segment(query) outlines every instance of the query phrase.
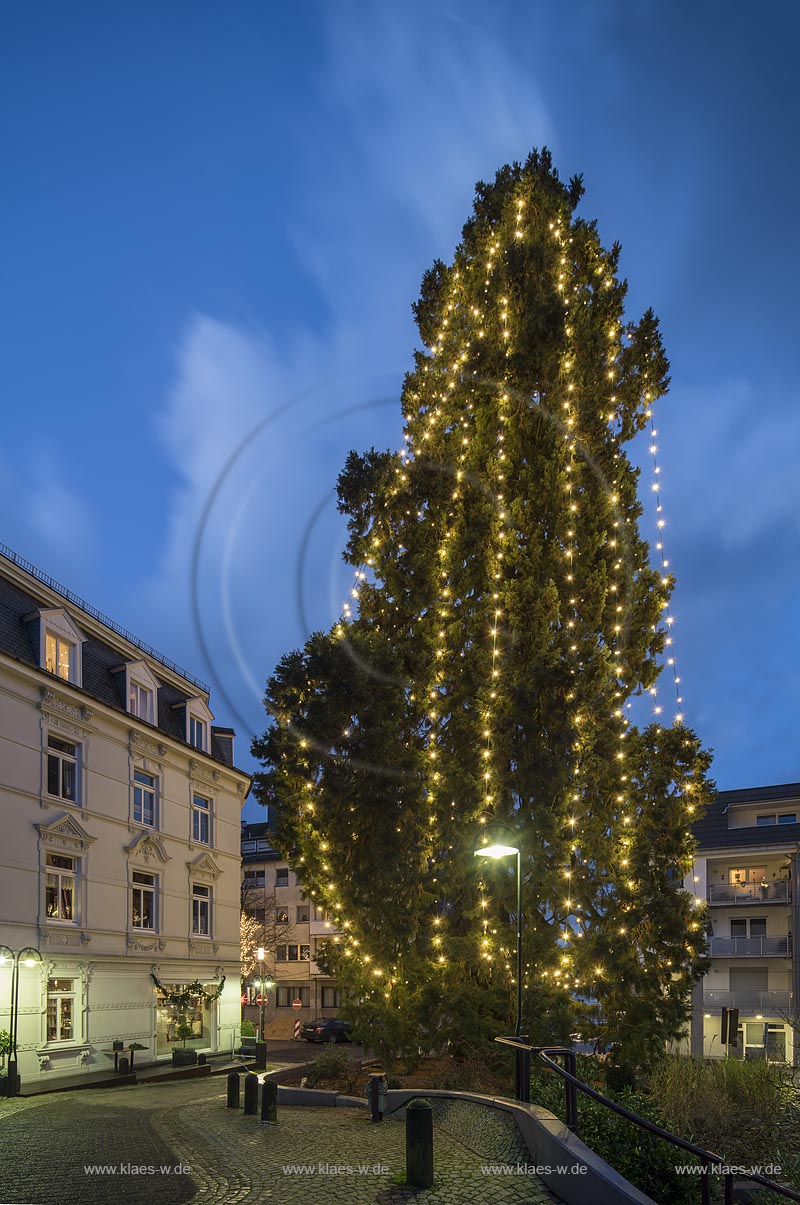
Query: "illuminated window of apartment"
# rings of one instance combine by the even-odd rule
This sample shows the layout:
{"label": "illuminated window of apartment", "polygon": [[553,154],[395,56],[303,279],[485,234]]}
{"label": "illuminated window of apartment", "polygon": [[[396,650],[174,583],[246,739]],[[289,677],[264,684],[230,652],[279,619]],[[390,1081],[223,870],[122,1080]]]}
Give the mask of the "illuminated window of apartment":
{"label": "illuminated window of apartment", "polygon": [[48,980],[47,1001],[47,1043],[74,1041],[75,993],[75,980],[66,978],[53,978]]}
{"label": "illuminated window of apartment", "polygon": [[206,937],[210,936],[211,928],[211,888],[200,884],[194,884],[192,890],[192,935]]}
{"label": "illuminated window of apartment", "polygon": [[75,891],[76,875],[75,858],[48,852],[46,862],[45,908],[48,920],[73,922],[75,918]]}
{"label": "illuminated window of apartment", "polygon": [[49,794],[75,803],[78,798],[78,763],[80,746],[49,734],[48,739],[47,768],[47,790]]}
{"label": "illuminated window of apartment", "polygon": [[135,871],[132,874],[131,903],[131,924],[133,928],[154,931],[156,927],[156,876],[145,872]]}

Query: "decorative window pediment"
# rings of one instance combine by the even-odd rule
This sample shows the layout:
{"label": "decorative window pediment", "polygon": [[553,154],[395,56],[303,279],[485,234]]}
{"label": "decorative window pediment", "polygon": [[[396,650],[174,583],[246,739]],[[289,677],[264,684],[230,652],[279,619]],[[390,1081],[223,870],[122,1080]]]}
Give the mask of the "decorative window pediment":
{"label": "decorative window pediment", "polygon": [[162,839],[152,833],[142,832],[135,837],[125,848],[130,858],[141,858],[146,864],[156,859],[165,864],[171,859],[167,853]]}
{"label": "decorative window pediment", "polygon": [[96,839],[89,834],[70,813],[66,813],[48,824],[39,824],[35,826],[45,844],[70,849],[77,853],[87,850]]}
{"label": "decorative window pediment", "polygon": [[215,880],[219,877],[221,870],[214,860],[210,853],[206,852],[186,863],[193,879],[202,880]]}
{"label": "decorative window pediment", "polygon": [[25,616],[24,621],[32,626],[34,643],[40,667],[74,685],[82,686],[82,645],[87,639],[65,608],[54,608],[42,608]]}

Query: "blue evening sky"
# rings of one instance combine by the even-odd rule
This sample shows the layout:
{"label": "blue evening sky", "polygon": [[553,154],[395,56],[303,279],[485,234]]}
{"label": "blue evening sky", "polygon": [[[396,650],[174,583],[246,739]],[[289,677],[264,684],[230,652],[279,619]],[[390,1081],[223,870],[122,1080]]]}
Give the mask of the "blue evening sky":
{"label": "blue evening sky", "polygon": [[800,496],[796,278],[799,264],[796,49],[800,23],[794,4],[461,0],[427,3],[332,0],[292,6],[253,0],[7,2],[0,7],[1,184],[0,539],[211,684],[216,720],[238,728],[238,762],[249,768],[248,738],[263,727],[262,684],[280,655],[335,618],[350,584],[339,562],[343,528],[331,492],[348,449],[400,445],[399,385],[418,341],[409,308],[434,257],[449,258],[471,204],[473,183],[536,146],[550,145],[563,178],[582,171],[587,190],[580,212],[598,219],[604,241],[621,240],[631,318],[651,304],[661,318],[674,384],[657,411],[667,548],[677,579],[674,632],[687,720],[716,752],[714,772],[721,789],[800,780]]}

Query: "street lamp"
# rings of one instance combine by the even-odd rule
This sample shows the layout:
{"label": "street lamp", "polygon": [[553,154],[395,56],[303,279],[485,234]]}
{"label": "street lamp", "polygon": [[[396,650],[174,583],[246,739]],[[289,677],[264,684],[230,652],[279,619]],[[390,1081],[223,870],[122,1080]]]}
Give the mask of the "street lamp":
{"label": "street lamp", "polygon": [[[518,847],[496,843],[485,846],[475,851],[475,856],[497,860],[516,855],[517,919],[517,963],[516,974],[517,998],[516,1023],[514,1037],[519,1040],[522,1036],[522,910],[521,887],[521,855]],[[530,1073],[529,1052],[518,1048],[515,1055],[515,1098],[520,1101],[530,1101]]]}
{"label": "street lamp", "polygon": [[265,951],[264,947],[257,947],[257,960],[259,963],[260,972],[259,987],[259,1007],[260,1011],[259,1018],[259,1040],[264,1042],[264,997],[263,993],[264,981],[264,965]]}
{"label": "street lamp", "polygon": [[18,1090],[17,1055],[19,976],[20,964],[27,967],[33,967],[42,961],[40,951],[30,946],[16,952],[4,945],[0,945],[0,967],[10,964],[11,968],[10,1035],[8,1064],[7,1097],[16,1097]]}
{"label": "street lamp", "polygon": [[517,1006],[515,1035],[518,1039],[521,1035],[522,1023],[522,918],[521,889],[521,856],[520,851],[517,847],[499,844],[492,844],[475,851],[475,856],[498,860],[512,855],[516,855],[517,917]]}

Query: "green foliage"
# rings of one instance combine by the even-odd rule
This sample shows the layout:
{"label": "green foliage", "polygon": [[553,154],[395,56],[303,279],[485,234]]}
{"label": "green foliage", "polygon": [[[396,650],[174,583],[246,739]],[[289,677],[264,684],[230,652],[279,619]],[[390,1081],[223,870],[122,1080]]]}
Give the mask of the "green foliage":
{"label": "green foliage", "polygon": [[307,1073],[307,1082],[309,1087],[315,1087],[322,1081],[337,1081],[346,1093],[352,1092],[358,1075],[359,1069],[358,1065],[352,1062],[345,1053],[331,1049],[325,1051],[317,1057]]}
{"label": "green foliage", "polygon": [[265,688],[270,725],[252,749],[263,765],[254,790],[277,814],[276,841],[318,904],[331,914],[344,936],[326,946],[325,963],[354,1002],[352,1018],[369,1044],[385,1054],[441,1049],[450,1040],[477,1043],[514,1027],[516,897],[512,865],[475,863],[474,850],[493,826],[522,851],[526,1030],[539,1041],[562,1041],[578,1028],[610,1048],[614,1065],[646,1065],[688,1019],[688,991],[704,970],[703,921],[681,884],[691,865],[690,826],[710,795],[709,756],[682,722],[639,729],[626,721],[628,700],[655,684],[669,633],[663,618],[673,582],[651,566],[639,525],[638,473],[624,445],[647,427],[653,403],[667,391],[669,368],[653,311],[632,323],[623,312],[626,284],[618,275],[620,247],[603,247],[595,224],[575,215],[583,182],[562,183],[546,149],[477,186],[474,208],[450,264],[437,261],[425,275],[414,313],[423,344],[402,387],[407,453],[350,452],[338,482],[339,507],[349,526],[345,559],[360,571],[353,614],[281,659]]}
{"label": "green foliage", "polygon": [[690,1141],[721,1155],[725,1162],[742,1166],[778,1164],[787,1169],[800,1155],[800,1110],[790,1068],[781,1064],[733,1059],[704,1060],[668,1055],[650,1074],[649,1087],[668,1128]]}
{"label": "green foliage", "polygon": [[[694,1158],[580,1093],[578,1097],[579,1137],[596,1153],[639,1189],[661,1205],[694,1205],[698,1199],[698,1181],[696,1177],[677,1173],[674,1165],[696,1163]],[[563,1121],[565,1117],[564,1082],[554,1074],[546,1071],[532,1074],[531,1101],[548,1109]],[[670,1129],[652,1096],[630,1090],[612,1092],[601,1088],[618,1104],[663,1128]],[[591,1060],[579,1060],[578,1076],[589,1083],[598,1079],[598,1072]]]}
{"label": "green foliage", "polygon": [[255,1036],[255,1028],[252,1022],[248,1020],[245,1020],[241,1022],[240,1031],[242,1037],[251,1037]]}
{"label": "green foliage", "polygon": [[218,986],[212,992],[208,992],[200,981],[196,980],[185,986],[179,991],[166,988],[152,972],[151,977],[163,1000],[172,1004],[182,1011],[188,1011],[199,1002],[207,1005],[219,999],[224,988],[227,977],[223,976]]}
{"label": "green foliage", "polygon": [[172,1041],[182,1041],[184,1049],[186,1044],[186,1040],[194,1037],[194,1031],[192,1023],[185,1017],[180,1017],[175,1027],[175,1035]]}
{"label": "green foliage", "polygon": [[5,1030],[0,1030],[0,1064],[4,1064],[6,1058],[10,1052],[11,1042],[10,1033]]}

